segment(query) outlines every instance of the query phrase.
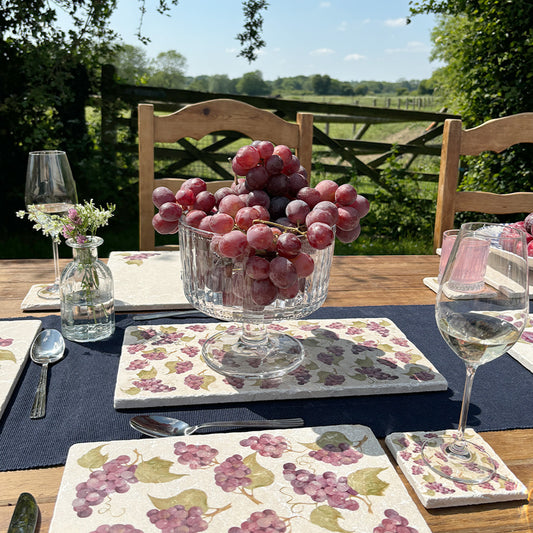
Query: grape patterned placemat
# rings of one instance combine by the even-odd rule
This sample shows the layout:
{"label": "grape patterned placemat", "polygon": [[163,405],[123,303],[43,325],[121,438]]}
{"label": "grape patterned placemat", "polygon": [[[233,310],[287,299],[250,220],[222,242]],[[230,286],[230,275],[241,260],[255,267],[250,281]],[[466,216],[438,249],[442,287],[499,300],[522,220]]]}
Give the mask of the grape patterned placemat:
{"label": "grape patterned placemat", "polygon": [[[193,308],[184,295],[181,277],[181,263],[179,251],[144,252],[137,251],[111,252],[107,265],[111,270],[114,282],[115,311],[130,311],[155,310]],[[40,310],[58,310],[60,305],[59,298],[51,299],[43,298],[38,295],[40,289],[46,287],[45,283],[32,286],[21,304],[21,309],[25,311]]]}
{"label": "grape patterned placemat", "polygon": [[200,357],[203,341],[216,332],[238,325],[229,323],[131,326],[125,331],[114,397],[114,408],[131,408],[284,399],[382,394],[447,390],[447,381],[431,363],[391,320],[384,318],[371,319],[299,320],[274,323],[271,327],[300,339],[306,351],[306,356],[302,365],[281,379],[263,380],[228,378],[210,369]]}
{"label": "grape patterned placemat", "polygon": [[15,320],[11,321],[0,321],[0,419],[4,411],[25,365],[29,357],[29,350],[34,339],[41,326],[41,320]]}
{"label": "grape patterned placemat", "polygon": [[167,528],[177,531],[184,522],[192,528],[187,531],[208,531],[216,533],[238,533],[255,530],[253,526],[272,527],[272,531],[313,532],[389,531],[392,524],[411,533],[430,533],[430,530],[371,430],[364,426],[343,425],[285,430],[261,431],[77,444],[70,448],[49,533],[109,531],[111,526],[123,525],[121,531],[133,533],[157,532]]}
{"label": "grape patterned placemat", "polygon": [[531,372],[533,372],[533,315],[529,315],[529,326],[525,328],[520,339],[508,352],[515,359]]}
{"label": "grape patterned placemat", "polygon": [[[465,433],[465,438],[475,446],[488,453],[496,467],[496,472],[490,480],[481,484],[468,484],[456,482],[447,479],[433,472],[426,464],[421,454],[421,446],[426,441],[442,442],[441,435],[454,435],[457,430],[431,432],[395,433],[386,436],[386,443],[407,479],[414,489],[422,504],[427,508],[436,508],[528,499],[528,490],[509,469],[489,445],[473,430],[468,427]],[[470,467],[466,464],[465,471]]]}

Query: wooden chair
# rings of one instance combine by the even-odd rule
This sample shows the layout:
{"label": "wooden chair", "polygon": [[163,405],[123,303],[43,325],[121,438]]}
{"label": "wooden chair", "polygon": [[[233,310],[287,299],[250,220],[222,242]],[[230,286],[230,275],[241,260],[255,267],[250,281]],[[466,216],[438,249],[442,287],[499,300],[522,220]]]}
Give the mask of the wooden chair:
{"label": "wooden chair", "polygon": [[[313,132],[313,116],[309,113],[298,113],[296,123],[287,122],[269,111],[260,109],[239,101],[228,99],[217,99],[189,105],[178,111],[168,115],[160,116],[155,115],[153,104],[138,104],[139,163],[139,206],[140,250],[155,250],[155,233],[151,223],[154,213],[154,208],[151,197],[153,189],[159,186],[165,186],[174,191],[178,190],[184,180],[175,178],[154,179],[154,143],[173,143],[189,137],[199,140],[210,133],[221,131],[231,131],[240,133],[254,140],[268,140],[276,144],[284,144],[295,150],[295,153],[310,176]],[[228,180],[219,180],[208,183],[208,189],[212,192],[223,186],[228,186],[233,182]]]}
{"label": "wooden chair", "polygon": [[523,113],[490,120],[477,127],[470,129],[462,129],[462,121],[458,119],[447,119],[444,124],[434,235],[434,249],[440,248],[443,232],[453,228],[455,213],[462,212],[476,212],[494,214],[529,213],[533,211],[533,192],[517,192],[506,194],[499,194],[477,191],[457,191],[459,172],[460,157],[466,155],[479,155],[485,151],[500,152],[514,145],[522,143],[533,143],[533,113]]}

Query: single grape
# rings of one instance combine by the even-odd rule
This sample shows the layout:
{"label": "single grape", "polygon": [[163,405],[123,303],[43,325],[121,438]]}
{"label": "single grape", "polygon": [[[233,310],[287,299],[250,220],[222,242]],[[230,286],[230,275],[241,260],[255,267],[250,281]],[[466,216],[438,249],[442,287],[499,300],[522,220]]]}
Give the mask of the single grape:
{"label": "single grape", "polygon": [[202,219],[206,217],[207,215],[204,211],[200,210],[194,210],[190,211],[186,214],[185,219],[186,224],[192,227],[198,228]]}
{"label": "single grape", "polygon": [[306,217],[310,211],[310,207],[305,201],[296,199],[289,202],[286,207],[285,212],[288,219],[292,222],[297,225],[305,223]]}
{"label": "single grape", "polygon": [[292,174],[298,171],[300,167],[300,162],[298,158],[294,155],[291,154],[291,157],[288,163],[284,164],[284,166],[282,170],[282,172],[288,175]]}
{"label": "single grape", "polygon": [[163,220],[160,214],[156,213],[152,219],[152,225],[157,232],[164,235],[171,234],[175,234],[178,230],[179,226],[179,222],[177,221],[172,222]]}
{"label": "single grape", "polygon": [[288,175],[289,179],[289,194],[293,197],[297,197],[298,192],[303,188],[308,187],[308,181],[306,177],[302,174],[298,172],[295,172]]}
{"label": "single grape", "polygon": [[359,237],[361,230],[360,224],[356,224],[358,225],[354,228],[346,231],[339,229],[336,230],[336,236],[341,242],[346,243],[350,243],[354,241]]}
{"label": "single grape", "polygon": [[194,204],[196,199],[196,196],[192,190],[188,188],[185,188],[182,186],[175,196],[175,200],[183,209],[187,209],[191,208]]}
{"label": "single grape", "polygon": [[259,223],[253,225],[247,230],[246,237],[248,243],[253,249],[258,250],[267,250],[273,245],[274,241],[274,235],[271,228],[265,224]]}
{"label": "single grape", "polygon": [[270,198],[267,192],[263,190],[253,190],[248,194],[247,201],[247,206],[252,207],[256,206],[260,206],[268,209],[270,202]]}
{"label": "single grape", "polygon": [[238,230],[233,230],[221,236],[218,246],[219,253],[224,256],[230,258],[237,258],[245,252],[247,245],[247,235]]}
{"label": "single grape", "polygon": [[297,256],[300,252],[302,245],[301,241],[297,236],[292,233],[285,232],[281,234],[278,238],[276,246],[276,249],[279,255],[290,259]]}
{"label": "single grape", "polygon": [[207,215],[201,219],[198,225],[198,229],[209,232],[211,232],[211,227],[210,222],[211,224],[212,215]]}
{"label": "single grape", "polygon": [[252,299],[255,304],[262,306],[266,306],[270,304],[276,300],[278,293],[278,288],[274,285],[270,279],[263,279],[257,280],[253,279],[250,290]]}
{"label": "single grape", "polygon": [[339,186],[335,192],[334,200],[337,205],[343,205],[348,206],[352,204],[356,200],[357,196],[357,192],[355,188],[350,184],[344,184]]}
{"label": "single grape", "polygon": [[368,199],[361,195],[358,195],[355,201],[355,202],[350,206],[355,208],[358,212],[360,217],[362,218],[368,214],[370,206],[370,201],[369,203]]}
{"label": "single grape", "polygon": [[233,157],[232,164],[232,170],[236,176],[245,176],[247,173],[249,169],[244,167],[234,158]]}
{"label": "single grape", "polygon": [[284,174],[280,173],[271,176],[268,182],[266,190],[271,197],[280,196],[287,196],[288,192],[288,176]]}
{"label": "single grape", "polygon": [[212,210],[216,203],[216,200],[214,194],[208,191],[202,191],[196,195],[196,200],[193,209],[200,209],[208,213]]}
{"label": "single grape", "polygon": [[298,279],[295,283],[290,286],[286,288],[279,288],[278,291],[278,297],[282,299],[288,300],[292,299],[296,297],[299,291],[299,284]]}
{"label": "single grape", "polygon": [[233,194],[233,191],[228,187],[223,187],[221,188],[216,190],[214,194],[215,198],[215,205],[219,206],[217,205],[220,203],[221,199],[230,194]]}
{"label": "single grape", "polygon": [[274,154],[268,158],[264,163],[264,165],[269,175],[274,175],[280,173],[284,165],[282,158],[278,154]]}
{"label": "single grape", "polygon": [[275,148],[273,143],[269,141],[263,141],[257,141],[255,145],[255,147],[258,151],[260,155],[261,159],[265,160],[269,158],[273,153]]}
{"label": "single grape", "polygon": [[196,197],[201,191],[206,191],[207,185],[205,181],[200,178],[189,178],[181,187],[181,189],[185,188],[191,190]]}
{"label": "single grape", "polygon": [[269,212],[272,220],[275,220],[281,217],[286,216],[285,210],[290,200],[283,196],[275,196],[270,198],[270,203]]}
{"label": "single grape", "polygon": [[159,214],[164,221],[169,222],[174,222],[179,221],[182,214],[182,208],[174,201],[166,202],[161,205],[159,209]]}
{"label": "single grape", "polygon": [[334,221],[334,224],[336,224],[338,220],[338,209],[336,205],[332,202],[330,201],[321,201],[313,208],[313,212],[315,210],[325,210],[329,212],[332,216]]}
{"label": "single grape", "polygon": [[302,278],[306,278],[307,276],[311,275],[314,270],[314,261],[310,255],[306,253],[302,252],[295,257],[289,259],[293,264],[295,266],[298,277]]}
{"label": "single grape", "polygon": [[335,235],[331,227],[326,224],[319,222],[315,222],[309,226],[307,230],[307,236],[309,244],[314,248],[321,250],[326,248],[334,242]]}
{"label": "single grape", "polygon": [[246,206],[246,204],[238,195],[234,194],[230,194],[221,199],[220,203],[218,205],[218,211],[222,213],[226,213],[234,218],[239,210],[240,209]]}
{"label": "single grape", "polygon": [[359,223],[360,218],[358,212],[355,208],[348,206],[338,206],[338,220],[336,225],[338,229],[342,230],[347,231],[354,229]]}
{"label": "single grape", "polygon": [[245,194],[249,191],[248,190],[246,186],[246,179],[244,178],[238,178],[237,182],[232,184],[230,188],[233,192],[233,193],[238,195]]}
{"label": "single grape", "polygon": [[315,188],[320,194],[322,201],[326,201],[335,202],[335,193],[338,187],[337,183],[331,180],[323,180],[318,182]]}
{"label": "single grape", "polygon": [[250,169],[258,165],[260,159],[260,155],[258,150],[254,147],[250,145],[247,145],[240,148],[235,155],[234,159],[238,165],[246,169]]}
{"label": "single grape", "polygon": [[259,219],[259,211],[254,207],[246,207],[248,206],[240,208],[235,217],[235,223],[241,230],[246,230],[252,226],[254,222],[254,220]]}
{"label": "single grape", "polygon": [[269,178],[269,174],[264,166],[258,166],[249,170],[246,175],[246,179],[245,183],[248,190],[251,191],[256,190],[260,190],[264,189],[268,182]]}
{"label": "single grape", "polygon": [[171,202],[175,202],[175,196],[173,192],[169,188],[165,187],[158,187],[153,190],[152,195],[152,199],[153,203],[156,208],[160,208],[164,203]]}
{"label": "single grape", "polygon": [[269,277],[273,284],[280,288],[287,288],[297,282],[298,278],[295,267],[286,257],[279,256],[272,259],[270,263],[270,268]]}
{"label": "single grape", "polygon": [[331,227],[335,225],[333,215],[329,211],[322,209],[312,209],[306,217],[305,224],[308,228],[312,224],[316,222],[321,222],[326,224]]}
{"label": "single grape", "polygon": [[247,276],[253,279],[258,280],[266,279],[269,277],[270,263],[267,259],[259,256],[251,256],[248,260],[246,264],[245,271]]}
{"label": "single grape", "polygon": [[216,213],[211,217],[210,222],[210,231],[218,234],[222,234],[229,233],[233,229],[235,220],[229,215],[225,213]]}
{"label": "single grape", "polygon": [[312,210],[321,200],[321,196],[319,192],[314,188],[306,186],[300,189],[296,195],[297,199],[305,201],[309,206]]}

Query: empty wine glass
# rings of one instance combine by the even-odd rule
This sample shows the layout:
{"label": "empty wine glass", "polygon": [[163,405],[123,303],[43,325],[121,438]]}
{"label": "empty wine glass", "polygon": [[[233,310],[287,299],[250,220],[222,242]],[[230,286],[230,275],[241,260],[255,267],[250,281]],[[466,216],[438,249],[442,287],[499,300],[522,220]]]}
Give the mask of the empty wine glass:
{"label": "empty wine glass", "polygon": [[[33,206],[45,215],[64,215],[77,201],[77,195],[76,188],[67,156],[64,151],[52,150],[29,152],[25,189],[25,201],[26,207]],[[46,298],[59,298],[59,282],[60,274],[58,258],[58,245],[56,240],[57,234],[52,235],[55,276],[54,283],[39,291],[39,296]]]}
{"label": "empty wine glass", "polygon": [[465,431],[473,380],[478,367],[501,356],[519,339],[528,321],[529,302],[527,249],[524,231],[506,225],[477,222],[462,225],[440,282],[436,304],[436,323],[445,341],[466,364],[466,380],[458,429],[455,435],[432,438],[423,443],[422,452],[425,462],[434,472],[454,481],[471,484],[483,483],[492,477],[495,469],[494,463],[483,449],[467,441]]}

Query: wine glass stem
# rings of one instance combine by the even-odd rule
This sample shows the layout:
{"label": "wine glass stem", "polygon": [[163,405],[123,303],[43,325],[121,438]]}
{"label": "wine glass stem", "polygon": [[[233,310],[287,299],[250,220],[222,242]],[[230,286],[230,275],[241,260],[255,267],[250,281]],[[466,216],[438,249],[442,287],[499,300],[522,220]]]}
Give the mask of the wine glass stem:
{"label": "wine glass stem", "polygon": [[459,455],[465,455],[465,444],[464,434],[466,426],[473,382],[475,376],[476,368],[470,365],[466,365],[466,377],[461,410],[458,429],[458,434],[453,443],[450,447],[450,451]]}
{"label": "wine glass stem", "polygon": [[58,286],[60,281],[59,257],[58,248],[58,244],[54,238],[53,241],[53,256],[55,275],[55,280],[54,284]]}

